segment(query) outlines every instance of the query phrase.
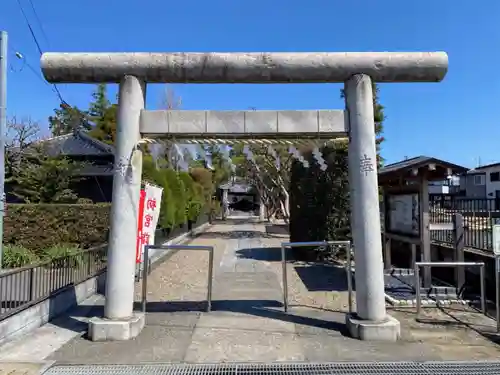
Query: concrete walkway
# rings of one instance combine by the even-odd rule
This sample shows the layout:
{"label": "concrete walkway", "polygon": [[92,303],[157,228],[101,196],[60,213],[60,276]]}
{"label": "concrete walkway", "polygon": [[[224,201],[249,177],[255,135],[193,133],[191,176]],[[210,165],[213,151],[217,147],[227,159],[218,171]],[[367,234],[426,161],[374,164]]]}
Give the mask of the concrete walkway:
{"label": "concrete walkway", "polygon": [[[0,348],[0,360],[54,360],[58,363],[83,364],[129,364],[145,362],[185,362],[212,363],[216,362],[337,361],[465,360],[497,359],[500,354],[499,347],[493,343],[495,336],[490,334],[493,324],[461,312],[426,310],[427,323],[415,323],[413,310],[390,311],[402,324],[402,340],[397,343],[379,343],[358,341],[345,336],[344,315],[348,310],[345,272],[342,268],[328,265],[294,262],[288,263],[290,310],[286,315],[281,307],[282,295],[280,253],[279,244],[288,238],[276,232],[277,226],[269,227],[259,224],[235,220],[230,223],[214,225],[205,233],[193,240],[193,244],[215,246],[213,309],[211,313],[204,312],[206,295],[208,254],[197,251],[180,251],[154,269],[149,279],[147,324],[142,333],[136,339],[125,342],[94,343],[84,338],[85,320],[81,311],[75,310],[71,316],[53,321],[49,330],[46,326],[30,337]],[[84,315],[102,314],[102,297],[96,297],[95,306]],[[466,315],[470,329],[456,323]],[[136,301],[140,299],[141,284],[137,283]]]}

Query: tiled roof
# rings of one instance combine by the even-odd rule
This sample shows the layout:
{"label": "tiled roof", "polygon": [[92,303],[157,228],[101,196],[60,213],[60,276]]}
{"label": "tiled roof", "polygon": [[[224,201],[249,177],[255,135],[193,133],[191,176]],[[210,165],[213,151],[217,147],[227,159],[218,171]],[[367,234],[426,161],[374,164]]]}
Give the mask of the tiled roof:
{"label": "tiled roof", "polygon": [[480,171],[485,169],[492,168],[500,166],[500,163],[498,162],[494,163],[492,163],[490,164],[484,165],[474,168],[474,170]]}
{"label": "tiled roof", "polygon": [[[105,156],[114,154],[114,147],[91,137],[85,132],[80,130],[76,132],[38,141],[34,144],[42,145],[44,151],[53,156],[62,155],[70,157],[85,156],[95,157],[96,156]],[[113,167],[112,162],[104,165],[92,164],[85,165],[83,169],[79,174],[83,176],[101,176],[113,174]],[[8,150],[15,153],[19,148],[15,147]],[[29,147],[24,151],[29,153]]]}
{"label": "tiled roof", "polygon": [[47,147],[47,151],[53,155],[80,156],[93,156],[114,154],[114,147],[91,137],[85,131],[78,130],[76,132],[48,139],[42,141],[43,145]]}
{"label": "tiled roof", "polygon": [[455,173],[461,173],[467,171],[467,168],[455,164],[431,157],[425,156],[416,156],[418,157],[411,158],[398,162],[386,165],[379,170],[379,174],[382,175],[393,173],[402,172],[409,169],[418,168],[426,165],[432,163],[436,164],[445,168],[452,168]]}
{"label": "tiled roof", "polygon": [[379,169],[379,174],[383,174],[397,171],[409,168],[413,168],[418,165],[424,164],[430,162],[432,158],[424,156],[419,156],[407,159],[396,163],[388,164]]}

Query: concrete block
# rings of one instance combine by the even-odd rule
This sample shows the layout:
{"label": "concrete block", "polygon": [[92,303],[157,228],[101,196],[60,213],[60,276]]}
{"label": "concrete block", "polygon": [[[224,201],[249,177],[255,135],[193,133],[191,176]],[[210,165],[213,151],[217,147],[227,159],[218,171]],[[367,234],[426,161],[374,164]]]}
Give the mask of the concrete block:
{"label": "concrete block", "polygon": [[267,110],[245,111],[211,111],[189,110],[160,110],[155,111],[143,110],[141,114],[140,123],[141,133],[145,136],[151,137],[160,136],[169,136],[179,139],[190,139],[194,136],[211,138],[232,139],[236,136],[249,138],[260,137],[291,137],[295,138],[303,136],[328,139],[347,135],[348,128],[346,111],[340,110],[283,110],[279,111]]}
{"label": "concrete block", "polygon": [[67,288],[63,291],[40,302],[20,311],[13,315],[6,318],[0,322],[0,345],[19,336],[29,333],[78,304],[94,294],[105,284],[106,273],[104,272],[99,275],[83,282]]}
{"label": "concrete block", "polygon": [[385,321],[379,322],[368,321],[359,319],[355,314],[348,315],[346,317],[346,324],[351,337],[361,340],[372,341],[387,341],[392,342],[397,341],[400,337],[400,322],[394,318],[388,315]]}
{"label": "concrete block", "polygon": [[278,132],[278,123],[277,119],[278,115],[278,111],[264,110],[245,111],[245,132],[252,132],[262,134],[272,134]]}
{"label": "concrete block", "polygon": [[145,325],[145,315],[141,313],[135,313],[130,319],[118,320],[113,320],[97,317],[91,318],[89,321],[88,337],[93,341],[125,341],[138,336],[144,327]]}

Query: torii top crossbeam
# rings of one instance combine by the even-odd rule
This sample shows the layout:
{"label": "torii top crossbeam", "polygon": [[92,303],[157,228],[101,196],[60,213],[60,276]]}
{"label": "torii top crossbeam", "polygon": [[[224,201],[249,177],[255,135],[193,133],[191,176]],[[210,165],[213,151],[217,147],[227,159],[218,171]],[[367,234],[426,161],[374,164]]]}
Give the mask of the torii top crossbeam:
{"label": "torii top crossbeam", "polygon": [[446,74],[448,66],[448,55],[444,52],[361,52],[339,53],[320,53],[316,52],[292,53],[277,52],[273,53],[200,53],[188,52],[186,53],[44,53],[41,59],[41,66],[45,78],[51,83],[105,83],[120,82],[124,75],[131,75],[152,83],[337,83],[344,82],[355,74],[367,74],[374,82],[440,82]]}

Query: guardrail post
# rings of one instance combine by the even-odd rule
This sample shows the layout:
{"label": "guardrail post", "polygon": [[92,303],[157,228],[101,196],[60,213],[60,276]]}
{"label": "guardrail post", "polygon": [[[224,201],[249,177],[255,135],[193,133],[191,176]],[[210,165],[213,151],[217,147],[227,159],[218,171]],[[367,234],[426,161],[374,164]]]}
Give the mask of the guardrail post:
{"label": "guardrail post", "polygon": [[486,307],[486,302],[485,283],[485,267],[484,262],[480,267],[480,283],[481,303],[481,310],[485,316],[487,312]]}
{"label": "guardrail post", "polygon": [[415,262],[414,267],[414,283],[416,299],[416,320],[418,320],[420,315],[421,307],[421,291],[420,276],[419,271],[420,271],[418,262]]}
{"label": "guardrail post", "polygon": [[[96,258],[91,251],[88,251],[87,253],[87,257],[84,256],[83,259],[87,258],[87,276],[90,276],[92,273],[92,262],[93,260],[95,265],[95,258]],[[97,268],[96,266],[95,269]]]}
{"label": "guardrail post", "polygon": [[[419,270],[420,266],[429,269],[433,267],[462,267],[466,266],[473,267],[480,267],[480,289],[481,287],[480,304],[482,313],[486,315],[487,313],[486,305],[485,282],[485,266],[484,262],[416,262],[414,270],[415,280],[416,308],[416,319],[418,320],[420,314],[421,308],[421,295],[420,290],[421,286],[420,283]],[[497,309],[497,328],[498,326],[498,319],[499,315]],[[436,304],[438,301],[438,297],[436,294]],[[497,296],[497,308],[498,306],[498,294]]]}
{"label": "guardrail post", "polygon": [[[454,240],[455,262],[464,262],[465,237],[464,226],[464,219],[462,214],[458,213],[455,213],[452,218],[454,226],[453,232],[454,236]],[[458,266],[455,271],[455,278],[458,291],[465,285],[465,268],[462,266]]]}
{"label": "guardrail post", "polygon": [[352,261],[351,254],[352,247],[350,241],[313,241],[311,242],[285,242],[281,243],[281,253],[282,273],[283,295],[283,301],[284,311],[288,312],[289,303],[288,302],[288,287],[286,248],[314,246],[321,246],[325,247],[330,246],[337,246],[346,250],[346,261],[345,270],[347,279],[349,314],[353,313],[353,302],[352,269],[351,265]]}
{"label": "guardrail post", "polygon": [[[149,271],[149,249],[150,245],[146,245],[144,248],[143,260],[142,273],[142,286],[141,311],[146,314],[147,302],[147,286]],[[140,269],[140,264],[139,267]]]}
{"label": "guardrail post", "polygon": [[209,262],[208,275],[207,296],[207,312],[211,312],[212,306],[212,298],[213,276],[214,254],[214,250],[213,246],[209,252]]}
{"label": "guardrail post", "polygon": [[347,246],[346,247],[347,254],[346,259],[346,264],[347,268],[346,270],[347,276],[348,298],[348,309],[349,315],[352,315],[354,311],[353,308],[353,287],[352,283],[353,279],[352,274],[352,253],[351,253],[353,249],[351,245]]}
{"label": "guardrail post", "polygon": [[29,282],[29,302],[33,301],[35,298],[35,280],[34,280],[36,276],[35,267],[32,267],[29,272],[30,281]]}
{"label": "guardrail post", "polygon": [[287,312],[288,310],[288,293],[287,276],[286,255],[286,249],[284,244],[281,244],[281,248],[282,268],[282,273],[283,293],[283,297],[284,311]]}
{"label": "guardrail post", "polygon": [[163,250],[194,250],[209,251],[208,283],[207,288],[207,312],[210,312],[212,308],[213,273],[214,259],[214,246],[182,245],[146,245],[144,249],[143,266],[143,273],[141,297],[141,311],[146,314],[147,306],[147,292],[148,278],[150,271],[149,253],[150,249]]}

